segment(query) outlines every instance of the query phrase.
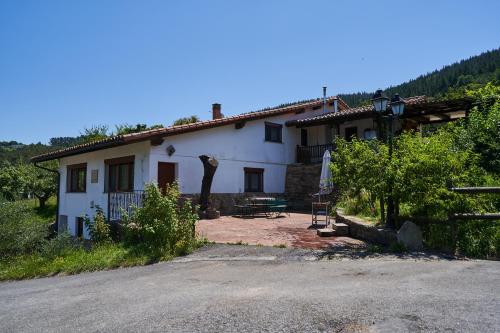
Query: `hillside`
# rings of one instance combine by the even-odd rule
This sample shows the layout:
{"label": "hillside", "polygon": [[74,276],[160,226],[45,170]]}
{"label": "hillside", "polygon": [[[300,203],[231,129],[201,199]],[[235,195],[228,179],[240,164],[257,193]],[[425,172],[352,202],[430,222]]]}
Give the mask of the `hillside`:
{"label": "hillside", "polygon": [[[414,79],[404,83],[386,88],[385,91],[388,96],[398,93],[403,97],[422,95],[426,95],[430,97],[440,97],[448,93],[450,89],[454,90],[462,88],[472,84],[483,84],[490,81],[500,82],[500,48],[498,48],[464,60],[445,66],[441,69],[420,76]],[[367,103],[371,98],[374,92],[357,92],[359,93],[338,94],[349,106],[356,106]]]}

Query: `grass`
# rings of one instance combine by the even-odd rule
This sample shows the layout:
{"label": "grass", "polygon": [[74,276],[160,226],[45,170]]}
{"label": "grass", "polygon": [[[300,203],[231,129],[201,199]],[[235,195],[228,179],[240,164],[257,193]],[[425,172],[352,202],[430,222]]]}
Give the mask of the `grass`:
{"label": "grass", "polygon": [[[16,280],[50,276],[61,274],[68,275],[103,270],[149,264],[161,261],[171,260],[175,257],[190,254],[196,249],[209,243],[207,239],[202,237],[188,242],[182,241],[177,242],[174,250],[166,254],[155,254],[140,244],[132,246],[126,246],[122,243],[115,243],[93,244],[89,241],[84,242],[73,239],[68,234],[61,234],[49,241],[45,241],[45,236],[43,232],[36,240],[42,242],[31,248],[20,251],[11,250],[11,253],[0,253],[0,281],[7,280]],[[27,200],[29,208],[34,214],[27,217],[27,219],[36,218],[35,214],[44,221],[54,221],[56,209],[55,198],[51,198],[44,209],[39,209],[37,200]]]}
{"label": "grass", "polygon": [[29,206],[33,208],[34,212],[45,221],[51,222],[55,221],[56,211],[57,210],[56,201],[57,200],[55,196],[53,196],[47,200],[46,205],[43,209],[39,207],[39,203],[37,199],[29,199],[25,201],[28,202]]}
{"label": "grass", "polygon": [[112,244],[98,246],[90,250],[86,250],[82,247],[68,250],[63,255],[52,257],[47,257],[40,254],[26,255],[0,261],[0,280],[15,280],[40,277],[50,276],[62,273],[70,275],[85,272],[148,264],[159,261],[135,250],[127,248],[120,244]]}
{"label": "grass", "polygon": [[0,260],[0,281],[7,280],[17,280],[42,277],[53,276],[59,274],[71,275],[83,272],[88,272],[150,264],[162,261],[167,261],[172,259],[176,256],[180,256],[189,254],[195,249],[203,246],[209,243],[205,240],[201,239],[196,241],[193,247],[188,250],[176,251],[176,255],[171,255],[160,257],[156,257],[149,254],[139,247],[127,247],[120,243],[109,243],[96,246],[90,249],[86,249],[82,246],[66,250],[63,254],[56,256],[45,256],[41,254],[24,255],[8,259]]}

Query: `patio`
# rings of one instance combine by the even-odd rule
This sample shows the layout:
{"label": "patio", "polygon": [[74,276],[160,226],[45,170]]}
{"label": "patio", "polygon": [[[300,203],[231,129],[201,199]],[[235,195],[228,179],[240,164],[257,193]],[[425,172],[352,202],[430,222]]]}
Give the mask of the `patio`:
{"label": "patio", "polygon": [[211,241],[218,243],[245,243],[251,245],[282,246],[311,249],[358,248],[362,248],[366,246],[365,242],[348,237],[318,237],[315,227],[311,227],[311,215],[302,213],[290,213],[290,216],[283,214],[277,218],[267,218],[263,216],[252,218],[243,218],[228,216],[223,216],[218,219],[210,220],[200,220],[197,225],[197,232]]}

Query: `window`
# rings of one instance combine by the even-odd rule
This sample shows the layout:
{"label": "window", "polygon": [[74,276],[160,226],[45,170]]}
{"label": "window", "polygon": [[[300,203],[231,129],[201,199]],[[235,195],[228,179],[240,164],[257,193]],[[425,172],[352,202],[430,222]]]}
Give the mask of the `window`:
{"label": "window", "polygon": [[86,192],[86,173],[87,163],[82,164],[68,165],[67,168],[67,192]]}
{"label": "window", "polygon": [[375,130],[368,128],[369,129],[365,129],[363,134],[363,138],[367,140],[375,139],[377,138],[377,134]]}
{"label": "window", "polygon": [[105,160],[106,168],[106,172],[105,191],[110,192],[129,192],[133,191],[134,175],[134,156],[129,156],[125,157]]}
{"label": "window", "polygon": [[264,169],[254,168],[244,168],[245,176],[245,192],[264,192],[263,187],[263,175]]}
{"label": "window", "polygon": [[265,125],[265,141],[281,143],[282,141],[282,125],[280,124],[266,122]]}
{"label": "window", "polygon": [[345,139],[350,142],[350,140],[351,142],[353,137],[357,138],[357,127],[349,127],[345,128]]}

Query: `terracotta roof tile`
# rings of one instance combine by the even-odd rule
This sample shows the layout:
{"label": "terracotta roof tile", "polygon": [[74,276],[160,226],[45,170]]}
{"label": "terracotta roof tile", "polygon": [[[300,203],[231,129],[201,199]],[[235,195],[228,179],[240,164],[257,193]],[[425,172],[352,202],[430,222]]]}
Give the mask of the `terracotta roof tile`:
{"label": "terracotta roof tile", "polygon": [[[317,116],[301,119],[288,121],[286,124],[288,126],[294,126],[307,125],[321,122],[325,120],[332,119],[347,117],[351,116],[368,115],[373,112],[373,107],[374,106],[370,105],[363,106],[354,108],[349,108],[342,110],[338,112],[330,112],[322,114]],[[426,96],[415,96],[413,97],[405,98],[406,105],[414,105],[424,103],[428,100]]]}
{"label": "terracotta roof tile", "polygon": [[[144,141],[155,138],[164,137],[200,130],[233,124],[242,121],[249,121],[294,112],[299,109],[323,104],[323,99],[319,98],[314,100],[294,104],[282,107],[271,108],[213,120],[202,121],[195,123],[173,126],[134,133],[110,137],[105,139],[78,145],[40,155],[31,158],[31,162],[40,162],[102,149],[138,142]],[[341,109],[349,107],[344,101],[334,96],[327,97],[327,104],[337,99]]]}

